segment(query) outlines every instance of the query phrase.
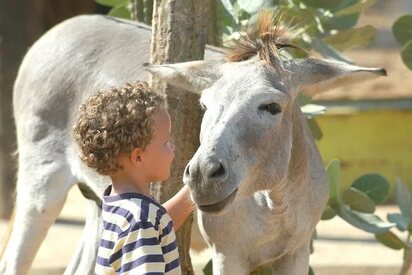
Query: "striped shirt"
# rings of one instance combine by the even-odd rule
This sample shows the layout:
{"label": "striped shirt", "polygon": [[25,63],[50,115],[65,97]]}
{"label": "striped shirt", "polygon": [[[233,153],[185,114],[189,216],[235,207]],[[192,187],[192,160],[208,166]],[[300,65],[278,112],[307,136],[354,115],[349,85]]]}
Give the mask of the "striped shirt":
{"label": "striped shirt", "polygon": [[176,243],[176,238],[172,221],[165,208],[153,199],[138,193],[125,193],[120,195],[110,196],[111,186],[104,191],[102,216],[103,218],[103,231],[98,252],[95,268],[95,275],[128,274],[148,274],[152,275],[159,274],[181,274],[178,251]]}

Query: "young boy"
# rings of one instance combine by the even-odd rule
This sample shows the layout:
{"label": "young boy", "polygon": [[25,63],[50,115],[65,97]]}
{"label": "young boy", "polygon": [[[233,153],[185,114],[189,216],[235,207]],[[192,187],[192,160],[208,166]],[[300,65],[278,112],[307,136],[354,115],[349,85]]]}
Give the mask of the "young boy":
{"label": "young boy", "polygon": [[88,99],[81,107],[77,122],[74,127],[74,137],[80,148],[80,156],[87,166],[94,169],[100,174],[110,176],[112,183],[105,191],[103,197],[103,230],[95,268],[95,274],[177,274],[181,273],[174,229],[181,225],[194,208],[193,204],[189,198],[189,190],[186,186],[162,206],[149,193],[149,182],[165,181],[169,176],[171,163],[174,157],[174,146],[170,141],[170,118],[165,106],[165,97],[149,88],[145,82],[137,82],[96,94]]}

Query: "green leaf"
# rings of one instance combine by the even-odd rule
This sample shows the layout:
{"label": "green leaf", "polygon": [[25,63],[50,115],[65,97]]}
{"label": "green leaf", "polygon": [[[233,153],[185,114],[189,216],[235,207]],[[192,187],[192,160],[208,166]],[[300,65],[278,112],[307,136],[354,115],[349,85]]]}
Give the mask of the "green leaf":
{"label": "green leaf", "polygon": [[236,23],[236,24],[241,25],[241,21],[244,20],[248,21],[246,20],[251,16],[240,7],[238,2],[236,1],[233,5],[234,15],[234,19]]}
{"label": "green leaf", "polygon": [[279,11],[282,15],[282,21],[287,22],[288,26],[289,24],[293,27],[301,28],[304,27],[305,31],[305,32],[313,34],[313,31],[317,29],[316,28],[317,23],[315,13],[313,12],[309,9],[302,9],[297,6],[293,6],[295,7],[281,7],[280,6]]}
{"label": "green leaf", "polygon": [[95,2],[97,2],[99,4],[110,7],[121,6],[125,5],[130,1],[128,0],[95,0]]}
{"label": "green leaf", "polygon": [[108,15],[121,18],[130,19],[131,17],[131,13],[129,9],[128,9],[125,4],[124,6],[117,6],[112,9],[109,11]]}
{"label": "green leaf", "polygon": [[335,217],[336,216],[336,212],[333,208],[328,205],[327,205],[324,210],[322,214],[321,220],[329,220]]}
{"label": "green leaf", "polygon": [[412,220],[412,202],[410,192],[407,186],[398,178],[396,182],[395,193],[397,203],[401,211],[403,217],[410,221]]}
{"label": "green leaf", "polygon": [[335,15],[340,16],[344,16],[353,14],[361,12],[366,9],[374,5],[377,1],[378,0],[362,0],[356,4],[352,5],[342,9],[335,13]]}
{"label": "green leaf", "polygon": [[[412,69],[412,39],[402,48],[401,52],[401,56],[404,63],[411,71]],[[411,27],[412,29],[412,26]]]}
{"label": "green leaf", "polygon": [[343,0],[302,0],[301,3],[302,1],[305,5],[310,6],[316,8],[321,8],[330,10],[340,5]]}
{"label": "green leaf", "polygon": [[408,246],[393,233],[391,231],[387,231],[387,232],[375,234],[375,238],[381,243],[390,248],[397,250],[403,249],[407,247]]}
{"label": "green leaf", "polygon": [[323,134],[321,129],[319,125],[316,121],[316,120],[312,118],[309,118],[305,121],[307,121],[308,126],[310,129],[315,140],[321,140],[323,138]]}
{"label": "green leaf", "polygon": [[312,45],[313,49],[320,53],[323,57],[327,58],[331,58],[340,61],[352,64],[352,62],[339,53],[339,52],[332,47],[326,44],[326,43],[319,39],[316,38],[312,40]]}
{"label": "green leaf", "polygon": [[345,0],[341,2],[333,11],[335,11],[335,12],[343,9],[356,4],[360,1],[358,0]]}
{"label": "green leaf", "polygon": [[336,17],[330,17],[332,18],[327,17],[327,19],[322,19],[322,20],[323,25],[326,31],[337,30],[348,29],[354,27],[357,23],[359,19],[360,15],[360,12],[359,14],[355,14],[346,16]]}
{"label": "green leaf", "polygon": [[315,275],[315,274],[311,266],[309,266],[309,268],[308,275]]}
{"label": "green leaf", "polygon": [[315,227],[315,231],[314,229],[310,240],[310,254],[312,255],[314,253],[314,249],[313,244],[314,240],[317,239],[318,235],[317,237],[317,232]]}
{"label": "green leaf", "polygon": [[270,0],[252,0],[254,1],[246,0],[238,0],[237,3],[239,4],[240,8],[247,12],[247,13],[252,14],[256,13],[260,10],[266,8],[272,7],[272,1]]}
{"label": "green leaf", "polygon": [[253,271],[249,274],[254,275],[272,275],[272,270],[270,266],[259,266],[261,267],[258,267]]}
{"label": "green leaf", "polygon": [[340,193],[340,177],[339,173],[340,165],[340,161],[336,159],[332,159],[329,163],[326,169],[327,171],[328,178],[329,184],[329,200],[331,204],[332,208],[333,207],[340,204],[341,200]]}
{"label": "green leaf", "polygon": [[374,201],[365,194],[362,192],[352,187],[351,187],[343,193],[342,199],[345,204],[349,205],[351,209],[357,211],[365,213],[374,213],[375,209],[375,205]]}
{"label": "green leaf", "polygon": [[223,5],[226,11],[233,17],[235,16],[235,13],[234,8],[230,0],[221,0],[221,2]]}
{"label": "green leaf", "polygon": [[401,231],[403,232],[403,231],[407,230],[410,222],[407,218],[398,213],[390,213],[392,214],[388,214],[387,217],[388,221],[395,223],[397,228]]}
{"label": "green leaf", "polygon": [[382,204],[387,198],[389,192],[390,184],[384,177],[378,174],[365,174],[358,178],[353,182],[352,187],[364,193],[373,200],[375,204]]}
{"label": "green leaf", "polygon": [[376,29],[370,25],[346,30],[342,30],[333,35],[328,36],[322,39],[323,41],[332,46],[337,50],[342,51],[350,49],[356,47],[365,47],[369,45],[374,39],[376,33]]}
{"label": "green leaf", "polygon": [[373,214],[363,213],[356,211],[350,210],[349,206],[343,205],[337,208],[337,214],[343,219],[352,225],[367,232],[374,233],[383,233],[387,231],[396,225],[393,223],[387,223],[383,221],[377,216]]}
{"label": "green leaf", "polygon": [[408,41],[412,40],[412,15],[404,15],[397,19],[393,25],[392,28],[393,33],[397,41],[402,45],[406,44]]}
{"label": "green leaf", "polygon": [[209,260],[209,261],[203,269],[202,272],[203,270],[204,275],[213,275],[213,271],[212,260]]}

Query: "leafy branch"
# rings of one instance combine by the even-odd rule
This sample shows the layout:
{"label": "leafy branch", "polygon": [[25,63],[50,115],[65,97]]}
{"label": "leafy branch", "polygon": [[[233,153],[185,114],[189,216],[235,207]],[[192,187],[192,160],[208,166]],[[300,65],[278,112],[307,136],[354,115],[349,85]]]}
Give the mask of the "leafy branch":
{"label": "leafy branch", "polygon": [[[404,260],[400,275],[406,275],[412,269],[412,245],[411,241],[412,227],[412,203],[411,194],[407,186],[399,179],[396,181],[395,194],[397,204],[401,213],[391,213],[387,215],[387,221],[383,221],[380,217],[375,214],[375,206],[384,203],[388,197],[390,184],[384,177],[378,174],[367,174],[363,175],[354,181],[350,188],[345,191],[341,194],[340,188],[339,167],[339,160],[332,160],[327,167],[327,171],[329,180],[330,198],[322,216],[322,220],[327,220],[332,218],[337,215],[338,216],[353,226],[370,233],[374,234],[375,239],[387,247],[397,250],[404,249]],[[390,230],[395,227],[402,232],[407,231],[407,237],[404,241],[397,235]]]}
{"label": "leafy branch", "polygon": [[402,16],[396,20],[392,27],[393,33],[396,39],[402,47],[401,50],[401,57],[405,65],[412,71],[412,14]]}

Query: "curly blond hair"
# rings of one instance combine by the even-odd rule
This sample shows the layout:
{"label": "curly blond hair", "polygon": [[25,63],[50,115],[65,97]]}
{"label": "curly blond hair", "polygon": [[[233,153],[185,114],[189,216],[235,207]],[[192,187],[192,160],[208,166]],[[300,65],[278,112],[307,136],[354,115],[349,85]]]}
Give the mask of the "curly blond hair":
{"label": "curly blond hair", "polygon": [[133,149],[138,148],[145,149],[152,139],[154,134],[153,123],[153,114],[157,112],[160,108],[165,108],[165,96],[157,92],[151,90],[146,82],[137,82],[133,83],[126,83],[122,86],[117,88],[112,88],[107,91],[101,91],[87,99],[85,103],[81,105],[76,123],[73,128],[75,140],[79,146],[80,150],[80,157],[87,166],[96,170],[99,174],[106,175],[110,175],[118,171],[122,168],[118,161],[119,156],[130,153]]}

